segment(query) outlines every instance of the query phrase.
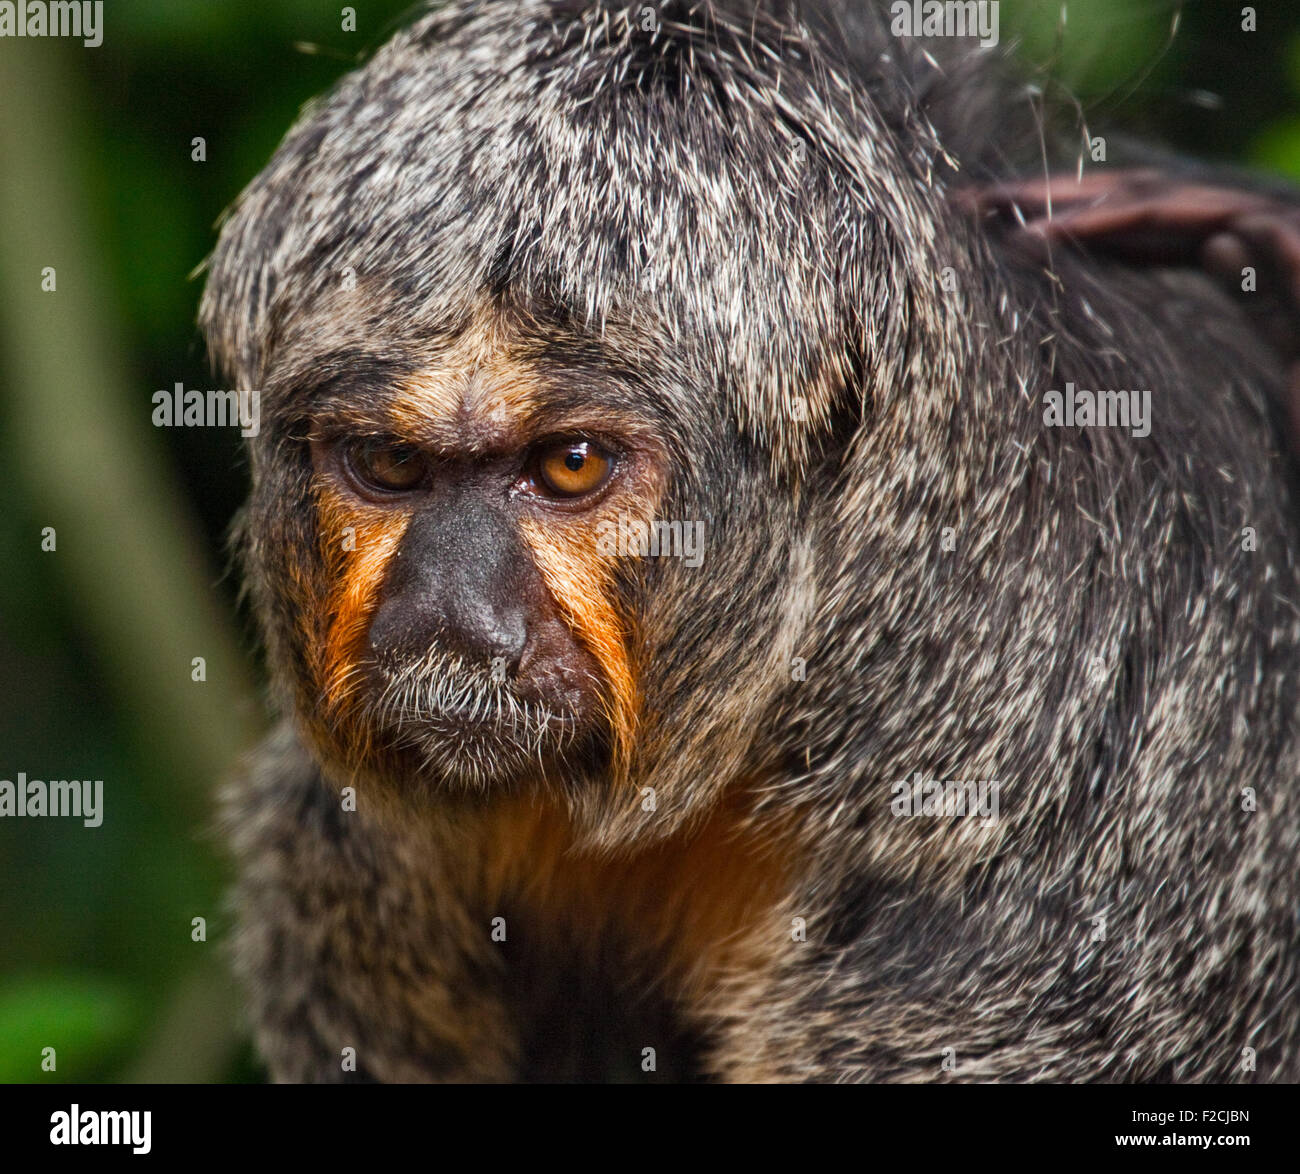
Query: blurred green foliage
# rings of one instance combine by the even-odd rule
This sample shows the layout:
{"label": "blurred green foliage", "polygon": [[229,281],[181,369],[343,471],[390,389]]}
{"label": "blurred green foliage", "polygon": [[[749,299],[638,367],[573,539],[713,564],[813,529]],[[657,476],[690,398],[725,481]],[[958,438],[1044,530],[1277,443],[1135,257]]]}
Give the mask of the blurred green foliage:
{"label": "blurred green foliage", "polygon": [[[106,586],[72,577],[38,545],[46,514],[39,477],[9,475],[0,520],[0,776],[105,778],[111,806],[103,828],[91,832],[74,820],[0,821],[0,1081],[114,1079],[132,1071],[155,1071],[144,1052],[185,1045],[156,1035],[194,967],[219,948],[224,928],[221,857],[202,816],[217,780],[191,776],[161,747],[156,715],[123,701],[121,654],[108,654],[88,617],[87,595]],[[199,538],[201,579],[252,664],[255,642],[235,611],[235,585],[226,571],[225,532],[246,488],[237,435],[217,428],[158,432],[149,424],[148,399],[159,388],[212,386],[194,320],[200,284],[190,276],[211,247],[215,219],[267,158],[302,104],[383,39],[408,2],[357,2],[357,33],[341,30],[341,4],[303,0],[114,0],[107,7],[104,46],[0,44],[0,71],[14,52],[57,53],[77,115],[59,144],[73,158],[85,239],[108,278],[99,311],[125,359],[134,410],[123,423],[164,462],[156,491]],[[1283,0],[1258,4],[1259,31],[1240,31],[1240,5],[1092,0],[1072,6],[1005,0],[1000,18],[1003,42],[1019,37],[1030,74],[1055,97],[1073,96],[1097,120],[1164,140],[1185,152],[1300,175],[1300,7]],[[9,471],[32,467],[13,422],[20,391],[9,356],[0,351],[0,457]],[[190,1078],[254,1079],[258,1071],[246,1049],[214,1071],[195,1067]],[[30,273],[0,301],[31,297]],[[207,942],[190,939],[194,916],[208,918]],[[39,1068],[44,1047],[58,1049],[56,1073]],[[207,140],[207,162],[190,159],[194,136]],[[190,688],[187,664],[175,666],[177,689]],[[51,129],[39,124],[17,129],[39,139]],[[0,158],[0,184],[11,181]]]}
{"label": "blurred green foliage", "polygon": [[[70,972],[36,973],[0,984],[0,1040],[5,1041],[0,1053],[0,1083],[29,1082],[42,1077],[53,1080],[60,1072],[70,1071],[85,1080],[112,1079],[114,1066],[127,1058],[133,1035],[141,1029],[145,1018],[136,993],[124,982],[94,975],[82,976]],[[54,1073],[33,1073],[32,1057],[41,1057],[44,1049],[57,1043]]]}

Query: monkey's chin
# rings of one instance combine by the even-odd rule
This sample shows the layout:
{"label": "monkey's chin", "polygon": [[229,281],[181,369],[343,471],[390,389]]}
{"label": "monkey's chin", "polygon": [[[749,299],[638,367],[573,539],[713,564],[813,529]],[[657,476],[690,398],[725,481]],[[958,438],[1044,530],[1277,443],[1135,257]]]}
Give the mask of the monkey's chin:
{"label": "monkey's chin", "polygon": [[411,756],[418,776],[436,786],[480,790],[513,785],[530,778],[546,778],[591,754],[591,739],[583,736],[581,724],[573,717],[552,715],[525,723],[503,723],[465,720],[459,717],[438,715],[426,718],[416,725],[407,723],[395,743]]}

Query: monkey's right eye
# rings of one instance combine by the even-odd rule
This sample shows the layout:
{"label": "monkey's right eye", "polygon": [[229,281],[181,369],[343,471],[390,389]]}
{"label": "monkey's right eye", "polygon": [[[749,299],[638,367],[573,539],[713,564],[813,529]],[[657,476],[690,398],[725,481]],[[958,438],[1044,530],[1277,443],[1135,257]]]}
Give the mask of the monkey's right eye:
{"label": "monkey's right eye", "polygon": [[344,451],[345,464],[352,478],[364,490],[387,494],[410,492],[426,482],[429,470],[426,460],[415,446],[379,440],[365,440],[349,444]]}

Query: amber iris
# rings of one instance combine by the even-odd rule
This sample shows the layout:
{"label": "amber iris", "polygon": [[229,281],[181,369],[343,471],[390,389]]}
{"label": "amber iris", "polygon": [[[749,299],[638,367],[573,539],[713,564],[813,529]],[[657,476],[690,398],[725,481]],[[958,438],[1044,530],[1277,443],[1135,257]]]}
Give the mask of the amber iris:
{"label": "amber iris", "polygon": [[543,491],[560,498],[574,498],[593,493],[604,485],[610,474],[612,463],[611,457],[592,442],[583,440],[552,445],[540,451],[537,464],[537,480]]}

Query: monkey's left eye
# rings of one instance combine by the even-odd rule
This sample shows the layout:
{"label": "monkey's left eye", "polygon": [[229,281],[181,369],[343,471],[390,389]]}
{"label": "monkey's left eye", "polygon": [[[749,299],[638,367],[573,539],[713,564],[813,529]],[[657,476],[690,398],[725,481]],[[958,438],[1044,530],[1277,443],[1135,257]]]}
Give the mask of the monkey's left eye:
{"label": "monkey's left eye", "polygon": [[428,466],[420,451],[413,446],[375,440],[367,440],[351,444],[346,451],[346,462],[353,477],[364,488],[388,493],[407,492],[417,487],[427,478]]}
{"label": "monkey's left eye", "polygon": [[595,443],[586,439],[548,444],[539,450],[535,458],[533,479],[538,489],[546,496],[561,499],[573,499],[594,493],[607,483],[613,467],[613,456]]}

